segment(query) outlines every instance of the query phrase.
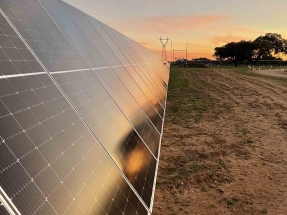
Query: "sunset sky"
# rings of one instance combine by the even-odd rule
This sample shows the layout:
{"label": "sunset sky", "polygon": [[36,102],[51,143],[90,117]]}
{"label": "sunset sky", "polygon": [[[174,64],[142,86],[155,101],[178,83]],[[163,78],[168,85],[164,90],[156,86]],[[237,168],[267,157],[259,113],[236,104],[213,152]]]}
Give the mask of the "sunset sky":
{"label": "sunset sky", "polygon": [[[179,0],[175,1],[167,0],[144,0],[140,1],[134,0],[106,0],[102,1],[96,0],[64,0],[73,5],[133,39],[161,55],[161,45],[159,39],[160,36],[165,37],[167,36],[173,40],[173,49],[185,49],[186,41],[189,40],[188,57],[190,59],[196,57],[205,57],[212,58],[214,47],[223,45],[228,42],[244,40],[252,40],[261,35],[268,33],[278,33],[287,39],[287,0],[235,0],[231,1],[225,0]],[[167,47],[168,60],[170,55],[171,46],[170,41]],[[175,57],[183,57],[185,53],[177,53]]]}

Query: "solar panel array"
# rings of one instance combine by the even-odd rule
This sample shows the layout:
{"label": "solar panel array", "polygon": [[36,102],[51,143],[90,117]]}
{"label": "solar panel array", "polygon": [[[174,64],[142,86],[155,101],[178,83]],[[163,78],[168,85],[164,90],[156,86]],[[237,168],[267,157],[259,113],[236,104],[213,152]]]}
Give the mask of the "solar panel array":
{"label": "solar panel array", "polygon": [[165,112],[167,87],[169,76],[169,65],[151,51],[103,23],[60,0],[0,0],[0,11],[0,214],[66,215],[97,214],[125,214],[129,215],[140,214],[151,214],[152,208],[161,139]]}

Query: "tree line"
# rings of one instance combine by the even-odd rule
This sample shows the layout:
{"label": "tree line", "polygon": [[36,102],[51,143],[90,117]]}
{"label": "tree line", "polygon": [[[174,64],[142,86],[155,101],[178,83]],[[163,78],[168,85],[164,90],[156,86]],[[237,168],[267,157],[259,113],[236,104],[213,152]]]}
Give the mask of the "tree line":
{"label": "tree line", "polygon": [[220,47],[215,47],[213,56],[218,60],[228,60],[232,62],[236,68],[239,61],[244,61],[246,60],[250,62],[254,65],[260,60],[282,60],[282,56],[287,55],[287,40],[283,38],[280,34],[274,33],[267,33],[263,36],[259,36],[253,41],[247,41],[243,40],[238,42],[231,42],[226,44]]}

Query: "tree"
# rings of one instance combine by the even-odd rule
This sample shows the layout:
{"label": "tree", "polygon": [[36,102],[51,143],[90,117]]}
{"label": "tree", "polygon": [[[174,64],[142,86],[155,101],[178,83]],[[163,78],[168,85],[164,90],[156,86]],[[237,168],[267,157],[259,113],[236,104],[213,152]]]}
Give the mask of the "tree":
{"label": "tree", "polygon": [[201,57],[192,59],[194,61],[211,61],[211,60],[205,57]]}
{"label": "tree", "polygon": [[252,58],[250,59],[253,63],[255,65],[258,60],[282,60],[282,56],[287,54],[287,40],[283,38],[280,34],[274,33],[267,33],[263,36],[260,36],[253,41],[255,46],[255,49],[254,49]]}
{"label": "tree", "polygon": [[215,51],[213,56],[217,58],[217,60],[229,60],[233,62],[236,68],[237,66],[237,62],[243,60],[247,60],[253,63],[253,65],[256,65],[256,62],[260,60],[282,60],[282,56],[287,55],[287,40],[283,38],[280,34],[274,33],[268,33],[263,36],[260,36],[253,41],[248,41],[232,42],[225,45],[221,47],[215,47]]}
{"label": "tree", "polygon": [[261,60],[272,60],[283,61],[283,58],[279,57],[271,56],[264,56],[264,58],[263,56]]}
{"label": "tree", "polygon": [[221,47],[217,47],[216,46],[215,51],[213,56],[216,57],[217,60],[231,60],[236,68],[237,66],[238,61],[244,60],[252,58],[254,52],[253,52],[255,48],[255,44],[251,41],[245,41],[243,40],[239,42],[232,42],[225,45]]}

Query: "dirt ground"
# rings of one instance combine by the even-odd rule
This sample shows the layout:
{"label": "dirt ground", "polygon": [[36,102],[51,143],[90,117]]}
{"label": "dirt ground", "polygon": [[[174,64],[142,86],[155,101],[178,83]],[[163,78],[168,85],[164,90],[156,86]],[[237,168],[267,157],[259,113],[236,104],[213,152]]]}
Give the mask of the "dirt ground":
{"label": "dirt ground", "polygon": [[252,214],[287,214],[287,79],[266,77],[239,70],[215,69],[172,69],[169,88],[164,135],[162,142],[160,163],[154,202],[153,215],[180,215],[187,214],[206,215],[237,214],[241,215]]}
{"label": "dirt ground", "polygon": [[269,69],[271,70],[256,70],[252,71],[258,74],[265,75],[267,75],[277,77],[282,77],[287,78],[287,69],[281,69],[273,70]]}

